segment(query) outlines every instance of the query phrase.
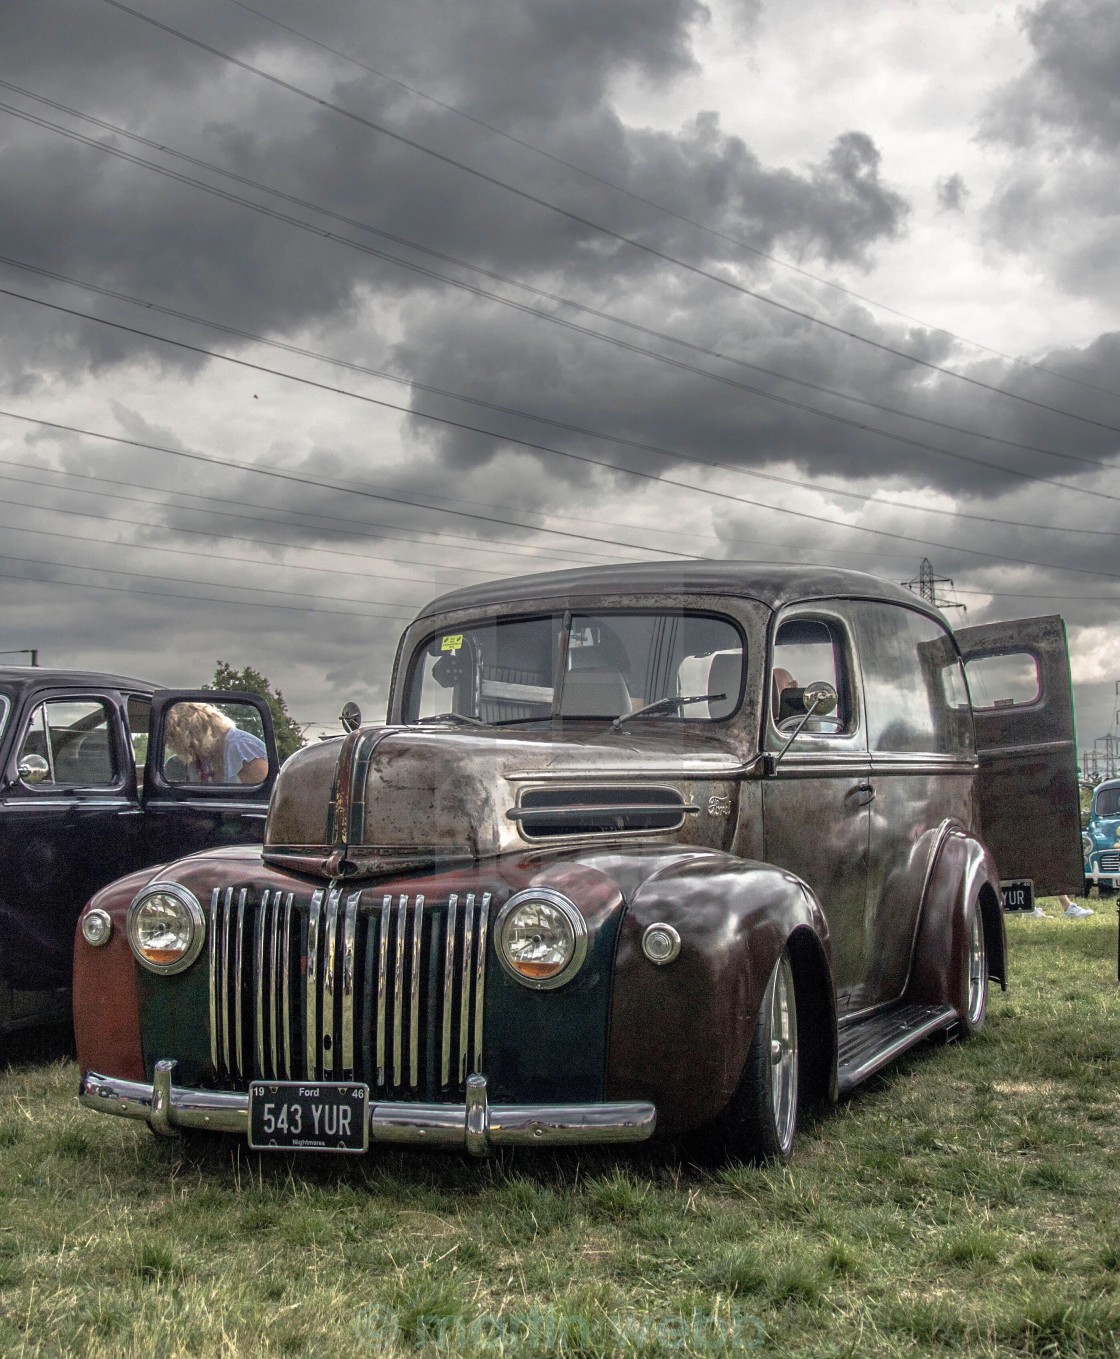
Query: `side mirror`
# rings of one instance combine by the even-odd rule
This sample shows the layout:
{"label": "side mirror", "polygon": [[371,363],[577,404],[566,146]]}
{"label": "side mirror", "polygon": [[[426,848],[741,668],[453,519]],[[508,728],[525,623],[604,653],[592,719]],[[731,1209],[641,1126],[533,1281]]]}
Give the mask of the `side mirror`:
{"label": "side mirror", "polygon": [[19,778],[26,784],[39,784],[48,778],[50,772],[48,762],[43,756],[36,754],[28,754],[23,757],[18,764],[17,771]]}
{"label": "side mirror", "polygon": [[824,716],[836,710],[838,703],[838,695],[836,689],[826,682],[818,681],[812,683],[803,690],[803,702],[805,712],[817,716]]}
{"label": "side mirror", "polygon": [[343,706],[340,716],[341,723],[345,731],[349,733],[355,731],[361,726],[362,716],[360,708],[355,702],[349,701]]}

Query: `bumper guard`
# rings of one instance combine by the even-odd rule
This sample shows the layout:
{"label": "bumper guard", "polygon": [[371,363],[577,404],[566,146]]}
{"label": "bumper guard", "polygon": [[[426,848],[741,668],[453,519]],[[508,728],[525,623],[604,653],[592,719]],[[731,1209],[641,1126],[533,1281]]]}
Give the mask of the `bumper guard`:
{"label": "bumper guard", "polygon": [[[485,1156],[495,1147],[538,1145],[582,1145],[643,1141],[653,1134],[656,1123],[656,1106],[642,1101],[569,1105],[489,1104],[486,1077],[478,1074],[467,1077],[465,1105],[369,1101],[369,1142],[466,1148],[472,1155]],[[248,1135],[248,1094],[195,1089],[173,1085],[174,1060],[157,1061],[152,1085],[84,1072],[79,1087],[80,1103],[99,1112],[145,1121],[157,1133],[173,1137],[178,1129],[199,1129]]]}

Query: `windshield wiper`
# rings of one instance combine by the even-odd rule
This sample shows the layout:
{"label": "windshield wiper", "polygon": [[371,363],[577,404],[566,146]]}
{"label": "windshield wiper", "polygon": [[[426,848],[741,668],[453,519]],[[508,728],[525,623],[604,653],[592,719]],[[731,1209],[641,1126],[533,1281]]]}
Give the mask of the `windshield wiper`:
{"label": "windshield wiper", "polygon": [[629,713],[621,715],[611,722],[612,729],[618,729],[627,721],[641,716],[669,712],[688,704],[725,700],[726,693],[688,696],[667,696],[644,705]]}
{"label": "windshield wiper", "polygon": [[470,726],[483,727],[490,725],[482,720],[465,714],[454,712],[443,713],[417,719],[417,725],[455,722]]}

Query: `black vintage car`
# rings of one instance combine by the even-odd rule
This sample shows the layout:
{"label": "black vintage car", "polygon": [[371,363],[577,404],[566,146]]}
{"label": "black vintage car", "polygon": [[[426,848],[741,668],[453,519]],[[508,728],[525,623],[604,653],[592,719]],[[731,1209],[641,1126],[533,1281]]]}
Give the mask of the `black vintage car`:
{"label": "black vintage car", "polygon": [[[161,691],[142,681],[104,673],[0,667],[0,1032],[69,1018],[74,929],[81,908],[95,890],[123,874],[209,846],[262,841],[268,799],[277,767],[269,710],[257,696],[209,691]],[[196,759],[191,769],[169,750],[160,765],[145,767],[153,715],[162,725],[167,712],[196,714],[216,704],[231,724],[262,746],[268,766],[252,765],[253,782],[211,780]]]}
{"label": "black vintage car", "polygon": [[[1007,978],[1000,878],[1032,879],[1040,891],[1076,890],[1082,873],[1068,660],[1060,618],[951,631],[939,613],[906,590],[855,572],[746,563],[694,562],[571,571],[488,584],[442,597],[423,610],[400,641],[386,722],[304,750],[285,765],[273,793],[262,851],[207,853],[125,879],[95,897],[80,921],[74,987],[83,1103],[102,1112],[145,1120],[157,1131],[224,1129],[262,1147],[360,1151],[377,1142],[468,1148],[620,1141],[699,1132],[741,1156],[788,1158],[802,1105],[835,1098],[929,1035],[974,1032],[984,1023],[989,978]],[[980,682],[992,697],[971,702],[964,662]],[[1003,675],[1032,679],[1005,694]]]}

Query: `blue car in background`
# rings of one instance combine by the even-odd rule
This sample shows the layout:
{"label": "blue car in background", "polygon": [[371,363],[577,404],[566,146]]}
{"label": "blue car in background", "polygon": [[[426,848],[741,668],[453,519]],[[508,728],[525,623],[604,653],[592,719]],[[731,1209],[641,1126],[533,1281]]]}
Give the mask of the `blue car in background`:
{"label": "blue car in background", "polygon": [[1096,885],[1101,897],[1112,896],[1120,886],[1120,779],[1102,781],[1094,790],[1088,821],[1083,832],[1085,888],[1086,895]]}

